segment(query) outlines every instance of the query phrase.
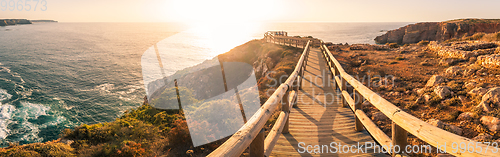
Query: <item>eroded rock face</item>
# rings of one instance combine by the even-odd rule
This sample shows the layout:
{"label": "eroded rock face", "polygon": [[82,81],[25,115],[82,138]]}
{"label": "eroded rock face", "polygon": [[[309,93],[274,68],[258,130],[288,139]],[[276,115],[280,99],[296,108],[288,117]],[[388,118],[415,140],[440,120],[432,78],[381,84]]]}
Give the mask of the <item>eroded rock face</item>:
{"label": "eroded rock face", "polygon": [[434,41],[442,41],[447,40],[452,38],[461,37],[465,35],[471,35],[477,32],[492,33],[500,31],[500,21],[479,22],[482,20],[480,19],[466,19],[462,20],[457,20],[442,22],[428,22],[412,24],[402,27],[398,29],[389,31],[385,34],[377,37],[375,39],[376,42],[381,44],[390,43],[406,44],[419,42],[423,40]]}
{"label": "eroded rock face", "polygon": [[474,96],[482,96],[488,92],[488,89],[486,88],[480,87],[476,87],[478,88],[475,88],[468,92],[469,95]]}
{"label": "eroded rock face", "polygon": [[0,19],[0,26],[14,25],[19,24],[32,24],[30,20],[24,19]]}
{"label": "eroded rock face", "polygon": [[491,54],[493,55],[488,55],[478,56],[477,59],[477,63],[485,67],[489,67],[496,68],[500,67],[500,54]]}
{"label": "eroded rock face", "polygon": [[491,89],[483,96],[481,101],[478,107],[482,107],[483,109],[483,111],[489,112],[500,105],[500,87],[496,87]]}
{"label": "eroded rock face", "polygon": [[473,82],[469,82],[465,84],[465,88],[470,88],[468,89],[473,88],[477,86],[477,83]]}
{"label": "eroded rock face", "polygon": [[442,76],[438,75],[433,75],[428,81],[426,85],[426,87],[430,87],[438,85],[441,83],[443,83],[445,80]]}
{"label": "eroded rock face", "polygon": [[463,129],[462,129],[459,127],[454,125],[448,124],[445,123],[440,120],[434,119],[431,119],[427,120],[427,124],[428,123],[432,125],[447,131],[454,133],[458,135],[461,135],[463,133]]}
{"label": "eroded rock face", "polygon": [[454,75],[458,75],[464,70],[459,66],[453,66],[448,68],[447,68],[445,72],[446,74],[456,76]]}
{"label": "eroded rock face", "polygon": [[483,116],[480,120],[483,125],[487,126],[490,131],[499,131],[500,129],[500,119],[496,118],[497,117],[487,116]]}
{"label": "eroded rock face", "polygon": [[[474,60],[473,57],[474,58],[480,55],[486,55],[495,53],[495,49],[498,47],[499,43],[497,42],[474,41],[464,41],[448,43],[445,44],[436,42],[437,41],[431,41],[427,46],[428,49],[433,51],[439,56],[446,58],[452,58]],[[475,60],[478,60],[477,57]],[[446,63],[445,61],[443,64]]]}
{"label": "eroded rock face", "polygon": [[375,121],[380,121],[385,120],[388,118],[381,112],[377,112],[372,115],[372,120]]}
{"label": "eroded rock face", "polygon": [[463,121],[466,120],[471,120],[472,118],[473,113],[469,112],[463,112],[465,113],[461,113],[457,118],[457,120]]}
{"label": "eroded rock face", "polygon": [[0,26],[7,26],[8,25],[5,20],[0,20]]}
{"label": "eroded rock face", "polygon": [[451,96],[452,92],[450,87],[446,86],[439,86],[434,89],[434,93],[442,99],[444,99],[450,96]]}
{"label": "eroded rock face", "polygon": [[471,139],[473,140],[481,142],[485,142],[485,141],[493,139],[493,136],[492,136],[488,134],[479,134],[479,135]]}

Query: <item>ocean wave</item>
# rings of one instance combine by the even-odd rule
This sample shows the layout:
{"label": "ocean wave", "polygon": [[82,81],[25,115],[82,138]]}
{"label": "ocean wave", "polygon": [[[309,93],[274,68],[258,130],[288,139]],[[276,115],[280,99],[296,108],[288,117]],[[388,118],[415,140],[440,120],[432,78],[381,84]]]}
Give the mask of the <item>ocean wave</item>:
{"label": "ocean wave", "polygon": [[[43,141],[44,137],[39,137],[40,129],[46,128],[49,126],[56,126],[60,124],[68,121],[65,117],[61,116],[55,115],[50,111],[50,107],[45,105],[22,101],[21,101],[19,106],[15,106],[7,104],[0,105],[0,140],[1,138],[3,143],[10,141],[22,141],[39,142]],[[9,135],[16,135],[10,139]],[[54,117],[48,119],[47,117]],[[46,117],[40,118],[45,115]],[[15,127],[10,126],[14,125]],[[8,139],[6,142],[6,138]]]}
{"label": "ocean wave", "polygon": [[4,89],[0,89],[0,101],[6,100],[7,99],[11,99],[12,95],[7,92],[8,91]]}
{"label": "ocean wave", "polygon": [[7,104],[3,104],[3,106],[0,102],[0,139],[5,139],[8,135],[10,132],[11,131],[7,128],[9,123],[11,122],[11,116],[13,112],[15,109],[15,107],[11,105]]}
{"label": "ocean wave", "polygon": [[109,92],[115,88],[115,85],[114,84],[106,83],[105,84],[101,84],[101,85],[95,87],[94,89],[96,89],[102,91]]}

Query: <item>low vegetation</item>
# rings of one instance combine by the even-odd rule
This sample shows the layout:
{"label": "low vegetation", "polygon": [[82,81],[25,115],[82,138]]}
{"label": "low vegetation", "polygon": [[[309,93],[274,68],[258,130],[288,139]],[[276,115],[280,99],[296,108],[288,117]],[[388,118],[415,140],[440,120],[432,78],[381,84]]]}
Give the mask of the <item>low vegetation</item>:
{"label": "low vegetation", "polygon": [[[88,125],[84,124],[75,128],[64,130],[61,134],[61,138],[57,140],[44,143],[36,143],[19,146],[14,144],[5,148],[0,148],[0,156],[104,156],[121,156],[125,157],[136,156],[205,156],[215,149],[227,139],[226,138],[194,148],[191,139],[183,110],[163,110],[155,108],[145,101],[140,107],[125,112],[122,116],[111,122]],[[242,62],[245,62],[255,66],[264,65],[269,69],[264,73],[261,72],[256,74],[262,104],[267,98],[266,90],[278,87],[268,86],[274,83],[273,79],[283,82],[287,79],[280,76],[288,76],[293,70],[300,55],[301,49],[268,43],[258,40],[253,40],[219,56],[220,59]],[[152,104],[160,102],[171,102],[176,100],[176,97],[168,97],[168,95],[175,95],[175,88],[166,88],[161,94],[160,99],[156,99],[151,102]],[[179,88],[184,100],[195,102],[199,101],[193,95],[191,89]],[[277,116],[273,117],[266,126],[267,130],[270,130]],[[199,127],[204,127],[201,121]],[[269,77],[265,76],[269,73]]]}

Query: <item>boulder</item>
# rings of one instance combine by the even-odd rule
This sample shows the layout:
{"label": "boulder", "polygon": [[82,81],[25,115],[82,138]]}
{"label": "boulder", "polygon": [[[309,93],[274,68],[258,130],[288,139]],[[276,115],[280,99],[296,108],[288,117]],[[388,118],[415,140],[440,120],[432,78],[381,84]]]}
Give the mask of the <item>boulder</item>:
{"label": "boulder", "polygon": [[469,112],[463,112],[465,113],[461,113],[457,118],[457,120],[462,121],[467,120],[471,120],[472,118],[473,113]]}
{"label": "boulder", "polygon": [[473,76],[475,74],[476,70],[474,69],[466,69],[463,71],[463,75],[466,76]]}
{"label": "boulder", "polygon": [[453,76],[458,75],[463,71],[461,67],[457,66],[454,66],[447,68],[445,72],[446,74],[451,75]]}
{"label": "boulder", "polygon": [[445,81],[444,77],[443,77],[439,75],[433,75],[427,82],[426,87],[431,87],[441,84],[439,83],[443,83]]}
{"label": "boulder", "polygon": [[388,118],[381,112],[377,112],[372,115],[372,120],[375,121],[380,121],[385,120]]}
{"label": "boulder", "polygon": [[[473,82],[469,82],[465,84],[465,88],[472,89],[470,88],[475,88],[477,85],[477,83]],[[467,76],[466,74],[465,76]]]}
{"label": "boulder", "polygon": [[420,95],[424,94],[427,89],[426,88],[422,88],[417,90],[417,94]]}
{"label": "boulder", "polygon": [[435,119],[430,119],[426,121],[428,122],[426,123],[428,123],[439,128],[444,128],[444,123],[442,121]]}
{"label": "boulder", "polygon": [[425,99],[422,97],[420,97],[416,99],[415,103],[417,104],[421,104],[425,103]]}
{"label": "boulder", "polygon": [[449,124],[445,124],[448,129],[448,131],[449,131],[458,135],[462,135],[463,131],[463,129],[457,126]]}
{"label": "boulder", "polygon": [[480,120],[483,125],[487,126],[487,128],[491,131],[499,131],[500,129],[500,119],[496,118],[497,117],[487,116],[482,116]]}
{"label": "boulder", "polygon": [[489,141],[489,140],[493,139],[493,136],[492,136],[488,134],[484,134],[482,133],[477,136],[471,139],[473,140],[481,142]]}
{"label": "boulder", "polygon": [[482,96],[488,92],[488,89],[486,88],[480,87],[476,87],[478,88],[475,88],[468,92],[469,95],[474,96]]}
{"label": "boulder", "polygon": [[500,106],[500,88],[498,87],[496,87],[491,89],[482,97],[482,99],[478,107],[482,107],[484,112],[485,111],[488,112],[493,110],[493,108],[498,106],[499,104]]}
{"label": "boulder", "polygon": [[439,64],[443,66],[451,66],[455,64],[457,60],[458,59],[450,58],[446,58],[441,60],[440,60]]}
{"label": "boulder", "polygon": [[452,95],[451,88],[447,86],[439,86],[434,89],[434,93],[442,99],[446,99],[444,98],[448,97]]}
{"label": "boulder", "polygon": [[432,125],[447,131],[454,133],[458,135],[461,135],[463,131],[464,130],[459,127],[454,125],[447,124],[439,120],[435,119],[431,119],[427,120],[427,124],[428,123]]}
{"label": "boulder", "polygon": [[459,95],[458,97],[462,104],[465,105],[465,103],[470,101],[471,100],[466,97],[462,95]]}
{"label": "boulder", "polygon": [[423,97],[425,101],[425,102],[429,102],[431,100],[432,96],[428,94],[424,95]]}

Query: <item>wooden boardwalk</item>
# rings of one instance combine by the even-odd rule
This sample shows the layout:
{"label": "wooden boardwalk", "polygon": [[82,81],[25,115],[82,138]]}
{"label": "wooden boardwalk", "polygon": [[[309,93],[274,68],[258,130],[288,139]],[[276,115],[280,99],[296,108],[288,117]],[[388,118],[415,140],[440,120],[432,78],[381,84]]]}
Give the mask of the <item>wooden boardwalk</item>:
{"label": "wooden boardwalk", "polygon": [[[323,153],[314,153],[313,148],[309,146],[309,153],[299,146],[300,141],[305,143],[300,145],[305,148],[308,145],[326,145],[329,147],[332,142],[340,143],[342,145],[352,145],[363,144],[366,142],[374,142],[372,138],[366,131],[356,132],[354,128],[355,124],[355,118],[353,113],[348,107],[342,107],[340,100],[336,95],[334,84],[331,77],[331,73],[326,64],[321,52],[318,48],[312,48],[308,58],[301,91],[300,89],[298,95],[297,107],[292,108],[290,112],[289,127],[290,132],[286,134],[281,134],[272,152],[271,156],[375,156],[387,156],[383,154],[373,154],[373,150],[368,153],[334,153],[328,152],[325,148]],[[333,151],[335,149],[327,148]]]}

